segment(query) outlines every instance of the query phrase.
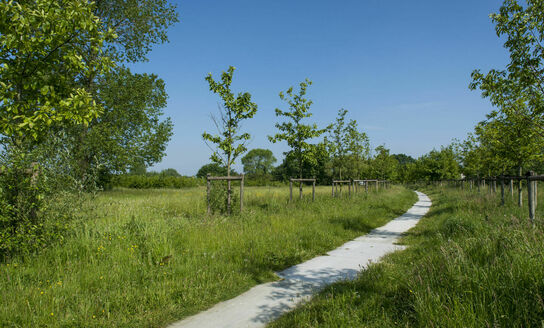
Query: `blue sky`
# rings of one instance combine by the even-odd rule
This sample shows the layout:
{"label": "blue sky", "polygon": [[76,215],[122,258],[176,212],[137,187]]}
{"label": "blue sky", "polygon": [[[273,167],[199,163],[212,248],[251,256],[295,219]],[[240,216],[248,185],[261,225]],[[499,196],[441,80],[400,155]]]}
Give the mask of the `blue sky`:
{"label": "blue sky", "polygon": [[193,175],[204,164],[209,162],[210,151],[201,138],[202,131],[216,132],[209,115],[217,113],[218,96],[211,92],[204,78],[209,71],[217,78],[230,65],[236,67],[232,89],[251,93],[259,108],[255,117],[244,123],[243,129],[253,135],[249,148],[269,148],[280,161],[287,145],[268,143],[267,136],[275,133],[275,108],[287,109],[278,96],[279,92],[308,78],[313,81],[307,96],[314,101],[312,121],[322,127],[332,122],[340,108],[349,109],[349,117],[358,121],[360,129],[367,133],[373,147],[383,144],[394,152],[418,157],[433,149],[450,143],[453,138],[463,139],[491,108],[489,102],[481,97],[479,92],[469,90],[470,74],[476,68],[486,71],[492,68],[504,68],[509,57],[495,33],[489,14],[498,10],[503,1],[359,0],[327,1],[323,0],[269,1],[241,0],[194,0],[176,2],[181,21],[169,30],[170,43],[156,46],[149,55],[150,61],[132,66],[134,71],[158,74],[166,83],[169,99],[165,114],[174,121],[174,135],[168,146],[165,158],[151,169],[174,168],[184,175]]}

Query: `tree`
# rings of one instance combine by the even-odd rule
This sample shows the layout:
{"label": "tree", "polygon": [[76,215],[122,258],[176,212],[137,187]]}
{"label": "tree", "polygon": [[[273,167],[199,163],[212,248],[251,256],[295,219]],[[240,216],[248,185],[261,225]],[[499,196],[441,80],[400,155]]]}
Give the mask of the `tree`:
{"label": "tree", "polygon": [[182,176],[176,170],[172,168],[167,168],[169,169],[165,169],[160,172],[160,175],[165,176],[174,177],[178,177]]}
{"label": "tree", "polygon": [[363,132],[358,132],[358,125],[355,120],[351,120],[346,125],[345,118],[348,111],[344,109],[340,109],[335,123],[332,124],[329,133],[330,138],[327,142],[332,159],[333,168],[333,174],[342,180],[342,173],[348,173],[344,175],[352,178],[360,176],[362,161],[369,157],[370,150],[369,141],[367,135]]}
{"label": "tree", "polygon": [[259,175],[263,176],[268,174],[272,171],[273,165],[277,160],[273,155],[272,151],[267,149],[253,149],[246,154],[241,160],[244,168],[244,173],[254,175]]}
{"label": "tree", "polygon": [[532,130],[544,137],[544,48],[541,43],[544,38],[544,0],[528,0],[525,8],[513,0],[505,0],[498,13],[491,14],[497,35],[506,39],[504,45],[510,53],[510,62],[505,70],[498,70],[494,69],[485,74],[476,69],[472,74],[472,81],[469,87],[473,90],[479,88],[482,92],[482,96],[490,99],[491,103],[499,109],[490,114],[492,118],[500,115],[504,118],[514,118],[526,121],[528,130]]}
{"label": "tree", "polygon": [[[78,159],[78,170],[82,176],[87,175],[94,170],[108,173],[121,173],[131,169],[133,165],[144,165],[148,167],[158,162],[163,158],[167,144],[172,134],[172,123],[170,118],[161,119],[167,98],[164,82],[155,75],[149,74],[135,74],[123,65],[127,63],[147,61],[147,55],[153,45],[168,42],[167,29],[179,20],[176,7],[163,0],[142,0],[136,1],[114,0],[100,0],[93,3],[93,13],[98,17],[103,28],[115,31],[118,37],[103,44],[101,51],[117,62],[118,66],[114,71],[104,75],[96,74],[80,81],[81,85],[91,92],[94,99],[104,107],[104,113],[91,121],[88,127],[80,127],[69,131],[70,140],[75,140],[72,151]],[[94,54],[88,51],[82,57],[91,59]]]}
{"label": "tree", "polygon": [[[236,97],[230,89],[235,68],[231,65],[227,72],[223,72],[221,78],[220,82],[214,80],[210,72],[206,78],[211,91],[219,95],[224,103],[219,107],[220,111],[220,118],[211,117],[219,133],[214,135],[204,132],[202,136],[206,143],[212,150],[211,160],[216,163],[227,167],[227,176],[230,176],[231,166],[239,156],[247,150],[246,143],[250,138],[249,133],[240,133],[241,125],[242,121],[253,117],[257,110],[257,105],[251,101],[251,95],[247,92],[238,94]],[[208,142],[216,145],[214,150],[208,143]]]}
{"label": "tree", "polygon": [[397,160],[388,153],[391,151],[383,146],[379,146],[375,149],[376,153],[375,157],[371,160],[370,168],[372,176],[376,179],[385,180],[393,180],[397,177],[398,164]]}
{"label": "tree", "polygon": [[100,77],[97,80],[101,102],[103,106],[103,112],[101,116],[93,120],[87,128],[77,127],[70,132],[78,142],[74,143],[73,152],[79,160],[79,169],[82,175],[93,167],[99,167],[102,171],[120,173],[141,165],[148,167],[160,161],[164,155],[167,143],[171,138],[173,125],[169,117],[161,121],[162,110],[166,105],[166,95],[164,82],[155,75],[143,74],[132,74],[128,68],[121,67]]}
{"label": "tree", "polygon": [[316,124],[303,124],[303,119],[311,117],[310,108],[312,101],[304,98],[308,87],[313,83],[306,78],[305,82],[301,82],[298,94],[295,94],[291,86],[285,93],[280,92],[279,97],[288,103],[289,108],[286,112],[276,108],[276,116],[285,116],[290,122],[276,123],[275,126],[281,132],[268,137],[271,142],[286,141],[291,149],[286,155],[289,159],[294,158],[296,161],[299,179],[303,177],[303,172],[304,164],[306,163],[312,166],[317,164],[315,157],[312,156],[313,145],[309,143],[310,139],[318,137],[328,129],[318,129]]}
{"label": "tree", "polygon": [[[48,0],[34,1],[2,1],[0,5],[0,134],[10,137],[19,144],[24,141],[35,142],[44,138],[52,126],[60,127],[87,124],[101,113],[102,109],[100,105],[93,97],[93,93],[78,82],[108,71],[113,65],[112,61],[101,52],[104,42],[112,41],[115,36],[112,30],[104,29],[98,17],[92,13],[93,5],[85,0],[78,0],[63,2]],[[92,57],[83,57],[82,53],[93,53]]]}
{"label": "tree", "polygon": [[442,147],[440,151],[434,150],[434,149],[430,152],[419,158],[417,164],[418,173],[421,178],[428,181],[433,181],[457,179],[460,179],[460,166],[456,159],[456,155],[451,145],[447,147]]}
{"label": "tree", "polygon": [[[209,163],[211,164],[206,164],[201,167],[198,171],[196,175],[196,177],[201,178],[205,178],[209,173],[213,176],[225,176],[227,175],[227,171],[226,167],[219,165],[221,164],[213,163]],[[234,173],[236,172],[232,171],[230,172],[236,174]]]}

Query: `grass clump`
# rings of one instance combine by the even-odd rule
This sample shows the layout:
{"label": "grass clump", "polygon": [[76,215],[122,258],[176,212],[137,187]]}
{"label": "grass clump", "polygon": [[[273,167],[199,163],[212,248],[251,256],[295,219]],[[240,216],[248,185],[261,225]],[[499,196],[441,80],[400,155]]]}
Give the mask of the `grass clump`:
{"label": "grass clump", "polygon": [[87,203],[79,218],[70,223],[68,232],[62,244],[46,249],[38,256],[17,256],[0,265],[0,326],[13,327],[61,326],[80,327],[158,327],[205,309],[219,302],[233,297],[259,283],[276,279],[274,272],[321,254],[392,219],[406,211],[417,200],[414,192],[398,187],[379,192],[332,199],[329,188],[318,187],[316,201],[311,203],[311,190],[306,193],[304,200],[287,205],[288,188],[251,187],[246,189],[244,213],[229,217],[218,215],[206,216],[205,188],[174,190],[115,190],[102,193]]}
{"label": "grass clump", "polygon": [[504,206],[499,206],[500,198],[491,196],[453,190],[426,189],[434,203],[431,212],[403,239],[411,248],[387,256],[383,262],[372,265],[354,281],[338,283],[328,287],[306,305],[284,316],[269,326],[274,327],[387,327],[391,326],[408,327],[541,327],[544,323],[544,233],[544,223],[540,219],[534,226],[529,222],[525,208],[518,208],[513,201]]}

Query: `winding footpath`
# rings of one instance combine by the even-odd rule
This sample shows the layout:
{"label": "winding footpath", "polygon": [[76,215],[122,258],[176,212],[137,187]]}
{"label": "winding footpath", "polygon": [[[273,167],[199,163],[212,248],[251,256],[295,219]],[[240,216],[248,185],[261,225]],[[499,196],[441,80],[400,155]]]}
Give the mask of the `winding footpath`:
{"label": "winding footpath", "polygon": [[386,254],[406,247],[394,244],[402,234],[416,225],[421,217],[427,213],[431,205],[431,200],[425,194],[416,191],[419,199],[405,214],[376,229],[365,235],[348,242],[324,256],[320,256],[277,273],[283,280],[257,285],[246,292],[232,299],[222,302],[207,310],[170,325],[169,328],[176,328],[263,327],[294,307],[301,302],[307,300],[315,293],[327,285],[340,280],[355,279],[358,273],[365,268],[372,262],[376,262]]}

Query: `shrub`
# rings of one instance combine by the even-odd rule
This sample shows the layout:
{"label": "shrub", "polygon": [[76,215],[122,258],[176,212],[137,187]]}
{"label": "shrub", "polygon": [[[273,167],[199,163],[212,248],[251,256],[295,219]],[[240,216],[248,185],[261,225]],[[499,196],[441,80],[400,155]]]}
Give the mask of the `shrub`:
{"label": "shrub", "polygon": [[112,178],[112,185],[119,187],[140,189],[163,188],[172,188],[177,189],[193,187],[204,185],[204,181],[201,179],[193,177],[179,176],[180,177],[158,174],[153,175],[119,175]]}

